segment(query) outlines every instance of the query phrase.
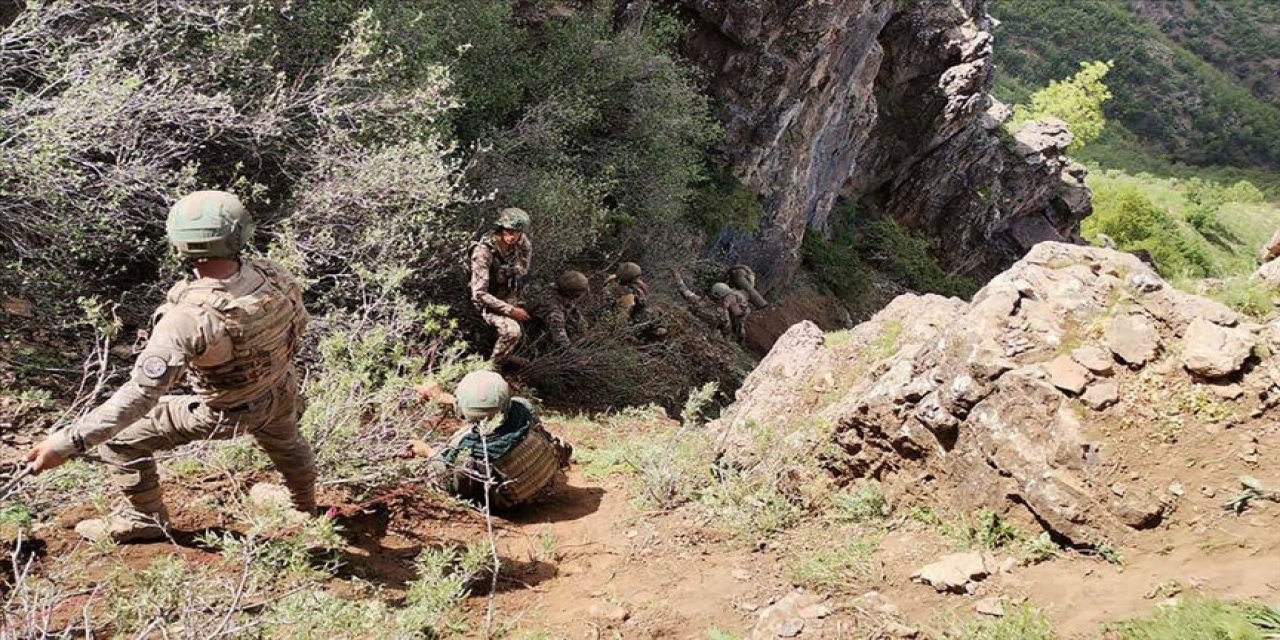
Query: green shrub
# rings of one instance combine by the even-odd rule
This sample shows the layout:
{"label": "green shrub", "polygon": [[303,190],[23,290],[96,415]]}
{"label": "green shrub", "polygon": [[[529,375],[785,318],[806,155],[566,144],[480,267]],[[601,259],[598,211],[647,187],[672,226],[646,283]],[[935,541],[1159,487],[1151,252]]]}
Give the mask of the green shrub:
{"label": "green shrub", "polygon": [[1012,131],[1016,131],[1029,121],[1050,118],[1057,118],[1067,123],[1075,137],[1069,150],[1078,150],[1098,138],[1107,124],[1102,105],[1113,97],[1103,79],[1114,66],[1113,62],[1081,62],[1079,71],[1068,79],[1051,81],[1049,85],[1031,94],[1029,105],[1014,105],[1014,117],[1007,127]]}
{"label": "green shrub", "polygon": [[1053,631],[1049,623],[1040,613],[1030,606],[1022,606],[995,620],[983,620],[975,621],[963,626],[958,630],[945,636],[951,640],[1054,640],[1058,637]]}
{"label": "green shrub", "polygon": [[1212,257],[1206,240],[1192,229],[1185,227],[1173,216],[1158,206],[1146,195],[1135,186],[1117,182],[1101,182],[1094,187],[1094,213],[1081,225],[1086,236],[1095,241],[1099,234],[1105,234],[1114,240],[1118,248],[1126,250],[1144,250],[1150,253],[1161,273],[1167,276],[1207,277],[1221,274],[1221,268]]}

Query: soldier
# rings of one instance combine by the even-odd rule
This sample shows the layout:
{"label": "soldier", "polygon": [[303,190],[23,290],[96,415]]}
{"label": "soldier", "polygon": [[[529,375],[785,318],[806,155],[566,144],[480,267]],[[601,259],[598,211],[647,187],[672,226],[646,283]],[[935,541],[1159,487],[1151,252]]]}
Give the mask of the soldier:
{"label": "soldier", "polygon": [[497,339],[491,357],[497,366],[509,365],[518,368],[525,363],[523,359],[512,355],[523,334],[521,324],[530,321],[530,315],[522,306],[523,284],[529,273],[532,254],[532,245],[527,233],[530,223],[529,213],[517,208],[502,209],[492,232],[473,245],[470,252],[470,288],[472,300],[487,323],[496,329]]}
{"label": "soldier", "polygon": [[624,262],[619,264],[615,272],[615,277],[621,290],[619,296],[619,307],[632,323],[639,328],[639,334],[642,339],[649,340],[661,339],[667,335],[667,330],[649,310],[648,297],[648,283],[644,280],[642,268],[635,262]]}
{"label": "soldier", "polygon": [[553,288],[537,298],[530,307],[530,314],[542,322],[551,341],[556,347],[567,348],[571,342],[569,334],[574,333],[580,335],[586,328],[586,323],[578,306],[578,302],[589,289],[589,282],[586,276],[578,271],[571,270],[563,273],[557,280]]}
{"label": "soldier", "polygon": [[727,283],[746,295],[753,307],[760,309],[767,307],[768,303],[755,288],[756,277],[753,270],[746,265],[740,264],[730,267],[726,274]]}
{"label": "soldier", "polygon": [[[51,469],[95,447],[99,457],[113,467],[114,480],[127,497],[127,507],[106,517],[81,521],[75,530],[87,539],[126,542],[164,538],[168,519],[153,453],[195,441],[252,435],[282,474],[296,510],[314,512],[316,470],[312,448],[299,432],[298,419],[302,410],[293,363],[307,318],[298,283],[278,265],[265,260],[245,260],[239,256],[254,228],[249,214],[233,194],[203,190],[182,198],[170,210],[166,224],[169,242],[195,273],[174,285],[153,317],[153,330],[132,371],[132,376],[110,399],[68,429],[52,434],[25,456],[33,473]],[[164,395],[184,372],[194,395]]]}
{"label": "soldier", "polygon": [[673,271],[677,285],[681,294],[694,308],[695,312],[714,324],[722,331],[739,342],[744,342],[746,338],[746,321],[751,312],[751,307],[745,294],[722,282],[714,283],[710,289],[710,300],[700,296],[688,288],[678,272]]}
{"label": "soldier", "polygon": [[496,508],[508,508],[535,500],[550,493],[561,470],[568,466],[573,449],[566,443],[547,432],[534,412],[532,403],[523,398],[513,398],[511,388],[501,375],[487,370],[465,375],[455,391],[455,409],[459,419],[467,423],[456,432],[440,456],[436,470],[441,488],[462,498],[484,505],[486,478],[492,488],[488,493],[489,505]]}

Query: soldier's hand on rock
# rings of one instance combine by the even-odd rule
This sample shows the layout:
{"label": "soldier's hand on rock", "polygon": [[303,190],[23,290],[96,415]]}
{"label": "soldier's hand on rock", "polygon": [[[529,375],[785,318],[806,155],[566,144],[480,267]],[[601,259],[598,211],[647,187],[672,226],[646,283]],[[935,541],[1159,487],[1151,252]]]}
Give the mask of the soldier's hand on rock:
{"label": "soldier's hand on rock", "polygon": [[56,452],[50,439],[46,439],[32,448],[25,457],[32,475],[37,475],[41,472],[55,468],[65,463],[69,459]]}
{"label": "soldier's hand on rock", "polygon": [[518,322],[523,323],[530,321],[531,318],[529,314],[525,309],[518,307],[511,309],[509,316]]}

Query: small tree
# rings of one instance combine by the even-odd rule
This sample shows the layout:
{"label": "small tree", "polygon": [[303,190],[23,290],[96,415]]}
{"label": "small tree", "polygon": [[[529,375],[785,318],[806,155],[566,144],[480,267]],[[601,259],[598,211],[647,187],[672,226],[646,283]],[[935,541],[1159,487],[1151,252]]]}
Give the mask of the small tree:
{"label": "small tree", "polygon": [[1031,95],[1031,105],[1015,105],[1015,116],[1010,126],[1015,131],[1029,121],[1052,117],[1065,121],[1074,135],[1074,141],[1069,149],[1076,151],[1100,136],[1106,124],[1106,118],[1102,108],[1103,104],[1114,96],[1102,80],[1114,65],[1112,61],[1082,62],[1080,71],[1065,81],[1055,81]]}

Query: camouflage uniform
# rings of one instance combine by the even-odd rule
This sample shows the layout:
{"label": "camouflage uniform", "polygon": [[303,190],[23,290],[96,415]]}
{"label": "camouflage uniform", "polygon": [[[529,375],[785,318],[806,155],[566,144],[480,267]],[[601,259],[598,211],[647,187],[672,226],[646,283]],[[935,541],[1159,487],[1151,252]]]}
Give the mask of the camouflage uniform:
{"label": "camouflage uniform", "polygon": [[[307,318],[298,283],[278,265],[262,260],[241,263],[238,273],[229,279],[189,278],[176,284],[155,314],[153,332],[134,366],[131,378],[111,398],[72,427],[53,436],[54,450],[68,457],[96,447],[99,456],[114,467],[114,476],[133,509],[126,517],[163,521],[167,518],[153,453],[200,440],[223,439],[245,434],[253,436],[283,476],[298,510],[313,510],[316,470],[312,448],[297,430],[302,409],[293,362]],[[184,373],[193,395],[164,395]]]}
{"label": "camouflage uniform", "polygon": [[526,232],[514,247],[505,250],[492,233],[473,245],[470,256],[470,282],[471,298],[487,324],[494,327],[497,333],[497,340],[492,353],[494,362],[506,359],[514,352],[523,334],[520,323],[508,316],[511,311],[520,306],[523,281],[529,274],[532,255],[532,245]]}
{"label": "camouflage uniform", "polygon": [[570,346],[570,334],[581,335],[586,329],[587,325],[576,300],[568,297],[551,288],[536,296],[530,305],[529,311],[531,315],[541,321],[551,342],[557,347],[566,348]]}
{"label": "camouflage uniform", "polygon": [[686,287],[682,280],[677,279],[677,284],[681,294],[693,307],[694,311],[705,320],[716,326],[723,332],[741,343],[746,341],[746,323],[752,309],[745,293],[730,289],[724,297],[718,301],[713,298],[701,296]]}
{"label": "camouflage uniform", "polygon": [[769,306],[767,302],[755,288],[756,276],[753,270],[746,265],[739,264],[730,267],[726,274],[728,283],[746,296],[753,307],[759,309]]}

